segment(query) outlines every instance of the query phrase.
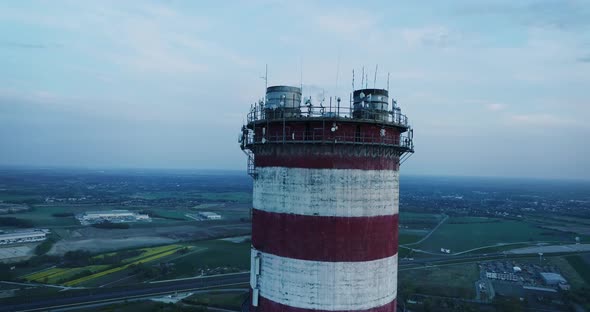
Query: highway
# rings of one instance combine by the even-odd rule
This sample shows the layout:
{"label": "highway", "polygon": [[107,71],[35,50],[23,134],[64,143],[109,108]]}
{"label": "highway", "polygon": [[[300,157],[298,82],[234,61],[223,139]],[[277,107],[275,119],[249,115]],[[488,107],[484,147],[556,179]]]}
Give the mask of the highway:
{"label": "highway", "polygon": [[[13,304],[6,304],[0,301],[0,311],[28,311],[44,311],[54,309],[62,309],[86,306],[95,304],[120,301],[168,294],[176,292],[182,292],[202,290],[208,288],[241,284],[247,284],[249,280],[249,272],[239,273],[197,278],[180,279],[140,284],[133,287],[93,288],[93,289],[63,291],[58,293],[57,297],[51,297],[43,299],[37,299],[33,302]],[[462,262],[480,261],[484,259],[502,257],[504,254],[497,254],[461,256],[443,256],[435,258],[418,259],[414,260],[400,259],[400,271],[424,268],[437,263],[451,261],[455,264]]]}
{"label": "highway", "polygon": [[[109,288],[95,288],[91,289],[62,291],[52,297],[41,299],[33,299],[35,302],[9,304],[4,300],[0,300],[0,312],[9,311],[29,312],[65,309],[103,303],[135,299],[169,294],[179,292],[199,291],[204,289],[225,286],[246,286],[249,281],[249,272],[238,273],[196,278],[180,279],[139,284],[132,286]],[[462,263],[471,263],[507,257],[512,259],[529,257],[533,255],[519,255],[500,253],[491,253],[489,254],[450,256],[446,255],[432,258],[418,258],[414,260],[400,259],[399,271],[422,269],[436,266],[455,265]],[[556,256],[564,254],[575,254],[580,252],[574,253],[558,253],[546,256]]]}
{"label": "highway", "polygon": [[195,291],[213,287],[228,286],[248,283],[249,279],[249,272],[223,275],[191,279],[185,279],[154,283],[139,284],[134,288],[124,287],[93,289],[60,292],[56,297],[41,299],[34,299],[34,302],[20,303],[11,304],[0,301],[0,311],[19,311],[23,312],[27,311],[44,311],[56,309],[62,309],[99,303],[120,301],[123,300],[162,295],[179,292]]}

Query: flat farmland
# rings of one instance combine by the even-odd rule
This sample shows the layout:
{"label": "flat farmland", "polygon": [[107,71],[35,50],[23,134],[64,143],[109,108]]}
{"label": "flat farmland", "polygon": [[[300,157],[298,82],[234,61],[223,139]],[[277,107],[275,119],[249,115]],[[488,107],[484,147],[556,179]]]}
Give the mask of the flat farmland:
{"label": "flat farmland", "polygon": [[173,272],[164,279],[189,277],[201,274],[206,270],[235,271],[244,271],[250,269],[250,260],[251,244],[249,240],[237,243],[225,240],[211,240],[207,241],[197,242],[192,245],[195,248],[203,250],[172,261],[174,268]]}
{"label": "flat farmland", "polygon": [[[83,267],[69,268],[57,267],[23,276],[26,280],[44,283],[57,283],[69,286],[78,286],[95,287],[127,285],[152,280],[162,280],[237,272],[249,270],[250,266],[250,241],[236,243],[224,240],[208,240],[197,242],[166,245],[139,249],[141,253],[136,256],[123,259],[120,264],[115,266],[97,265]],[[99,262],[104,257],[112,256],[116,253],[112,252],[97,255],[93,257],[94,261]],[[148,268],[153,276],[145,276],[145,269],[138,271],[139,267],[144,264]],[[82,276],[75,275],[83,271],[90,273]],[[161,272],[162,264],[166,266],[166,270]]]}
{"label": "flat farmland", "polygon": [[84,211],[84,210],[69,206],[36,205],[33,210],[12,215],[18,218],[30,220],[38,227],[54,227],[75,226],[80,224],[74,217],[56,217],[52,214],[61,213],[78,213]]}
{"label": "flat farmland", "polygon": [[399,287],[403,292],[414,293],[419,293],[443,296],[467,298],[475,298],[474,282],[479,279],[479,271],[477,265],[473,263],[464,264],[437,266],[413,269],[400,269],[398,275],[399,283]]}
{"label": "flat farmland", "polygon": [[459,252],[481,247],[488,246],[492,247],[497,244],[504,243],[532,242],[537,241],[567,241],[570,237],[561,232],[540,228],[526,222],[491,218],[463,217],[452,217],[443,224],[435,231],[433,235],[416,247],[427,251],[437,252],[442,248],[451,249],[452,253]]}
{"label": "flat farmland", "polygon": [[196,294],[189,297],[185,301],[192,304],[223,308],[228,309],[239,310],[244,301],[248,295],[248,291],[229,291],[225,293],[208,293]]}
{"label": "flat farmland", "polygon": [[420,234],[411,233],[407,233],[402,230],[401,229],[398,237],[398,241],[399,245],[414,243],[420,240],[426,234],[418,235]]}
{"label": "flat farmland", "polygon": [[586,285],[590,285],[590,253],[586,253],[588,254],[566,256],[565,259],[584,281]]}
{"label": "flat farmland", "polygon": [[399,218],[400,228],[405,229],[412,230],[424,230],[428,231],[434,227],[439,223],[442,218],[442,215],[438,214],[408,212],[400,211]]}

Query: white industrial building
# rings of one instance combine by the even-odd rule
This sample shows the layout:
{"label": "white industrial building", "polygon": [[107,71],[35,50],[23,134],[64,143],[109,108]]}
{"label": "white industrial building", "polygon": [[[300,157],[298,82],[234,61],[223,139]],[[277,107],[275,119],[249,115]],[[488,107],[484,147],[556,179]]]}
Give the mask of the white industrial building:
{"label": "white industrial building", "polygon": [[0,245],[5,245],[25,243],[36,242],[42,241],[46,239],[49,232],[49,230],[43,229],[35,229],[33,230],[19,231],[4,233],[0,233]]}
{"label": "white industrial building", "polygon": [[218,214],[213,212],[199,212],[198,215],[202,218],[208,220],[219,220],[221,219],[221,215]]}
{"label": "white industrial building", "polygon": [[77,216],[77,219],[84,225],[105,222],[119,223],[126,222],[151,221],[151,218],[146,214],[141,214],[136,212],[132,212],[127,210],[112,210],[108,211],[100,211],[86,212]]}
{"label": "white industrial building", "polygon": [[549,272],[541,272],[540,274],[546,285],[550,285],[567,284],[567,280],[561,275],[557,273]]}
{"label": "white industrial building", "polygon": [[520,280],[520,279],[516,274],[512,273],[506,273],[490,272],[486,272],[486,278],[491,279],[505,280],[512,281],[516,282]]}

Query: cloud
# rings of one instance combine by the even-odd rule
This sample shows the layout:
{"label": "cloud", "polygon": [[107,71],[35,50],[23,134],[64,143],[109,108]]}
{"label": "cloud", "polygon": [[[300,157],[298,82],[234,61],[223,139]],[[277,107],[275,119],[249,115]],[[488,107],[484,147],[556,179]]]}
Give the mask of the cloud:
{"label": "cloud", "polygon": [[528,3],[523,1],[497,2],[478,2],[474,1],[455,10],[458,15],[486,16],[495,17],[505,17],[509,20],[521,25],[543,28],[551,28],[566,31],[580,31],[590,28],[590,9],[584,1],[568,1],[546,0],[541,0]]}
{"label": "cloud", "polygon": [[580,57],[576,60],[579,62],[588,63],[590,63],[590,55],[584,57]]}
{"label": "cloud", "polygon": [[537,114],[515,114],[509,116],[509,121],[514,125],[530,126],[547,127],[576,127],[582,125],[575,120],[558,116],[553,114],[543,113]]}
{"label": "cloud", "polygon": [[25,49],[42,49],[49,48],[60,47],[63,45],[59,44],[44,44],[38,43],[16,42],[0,42],[0,47],[10,48]]}
{"label": "cloud", "polygon": [[415,28],[410,28],[401,30],[401,34],[405,42],[410,46],[419,46],[419,45],[435,47],[446,47],[450,45],[458,40],[458,35],[452,34],[450,30],[446,27],[442,26],[431,26],[427,27]]}
{"label": "cloud", "polygon": [[[127,3],[121,4],[117,1],[91,2],[82,2],[70,1],[61,6],[52,8],[51,14],[42,14],[38,11],[26,12],[14,9],[0,13],[0,21],[9,21],[41,28],[47,31],[57,31],[67,39],[69,33],[76,34],[83,33],[87,35],[67,45],[70,49],[89,58],[114,65],[129,72],[143,75],[147,73],[158,74],[190,74],[207,72],[215,65],[211,59],[241,67],[251,66],[254,62],[247,57],[222,46],[216,38],[206,39],[206,31],[215,26],[218,21],[213,21],[207,16],[198,16],[182,10],[172,5],[155,4],[137,5]],[[0,47],[38,49],[62,46],[59,44],[31,43],[27,42],[0,42]]]}
{"label": "cloud", "polygon": [[501,111],[505,109],[507,107],[503,104],[499,103],[491,103],[486,105],[486,108],[491,111]]}
{"label": "cloud", "polygon": [[314,6],[310,6],[304,11],[321,12],[312,14],[312,22],[321,30],[328,33],[335,34],[343,38],[353,39],[357,39],[373,33],[378,24],[378,16],[371,12],[361,9],[331,9],[319,8]]}

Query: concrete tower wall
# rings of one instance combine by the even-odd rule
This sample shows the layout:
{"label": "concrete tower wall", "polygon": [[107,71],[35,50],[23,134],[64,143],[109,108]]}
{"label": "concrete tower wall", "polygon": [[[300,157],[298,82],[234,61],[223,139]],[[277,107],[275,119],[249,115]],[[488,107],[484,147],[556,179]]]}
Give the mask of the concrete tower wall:
{"label": "concrete tower wall", "polygon": [[318,145],[307,149],[297,145],[297,153],[289,147],[276,147],[266,146],[256,152],[257,174],[254,184],[252,220],[253,224],[252,243],[252,271],[260,273],[251,279],[252,289],[258,289],[258,311],[395,311],[395,301],[397,294],[397,267],[399,184],[396,156],[385,158],[383,154],[369,155],[355,154],[355,149],[334,149],[323,151]]}

